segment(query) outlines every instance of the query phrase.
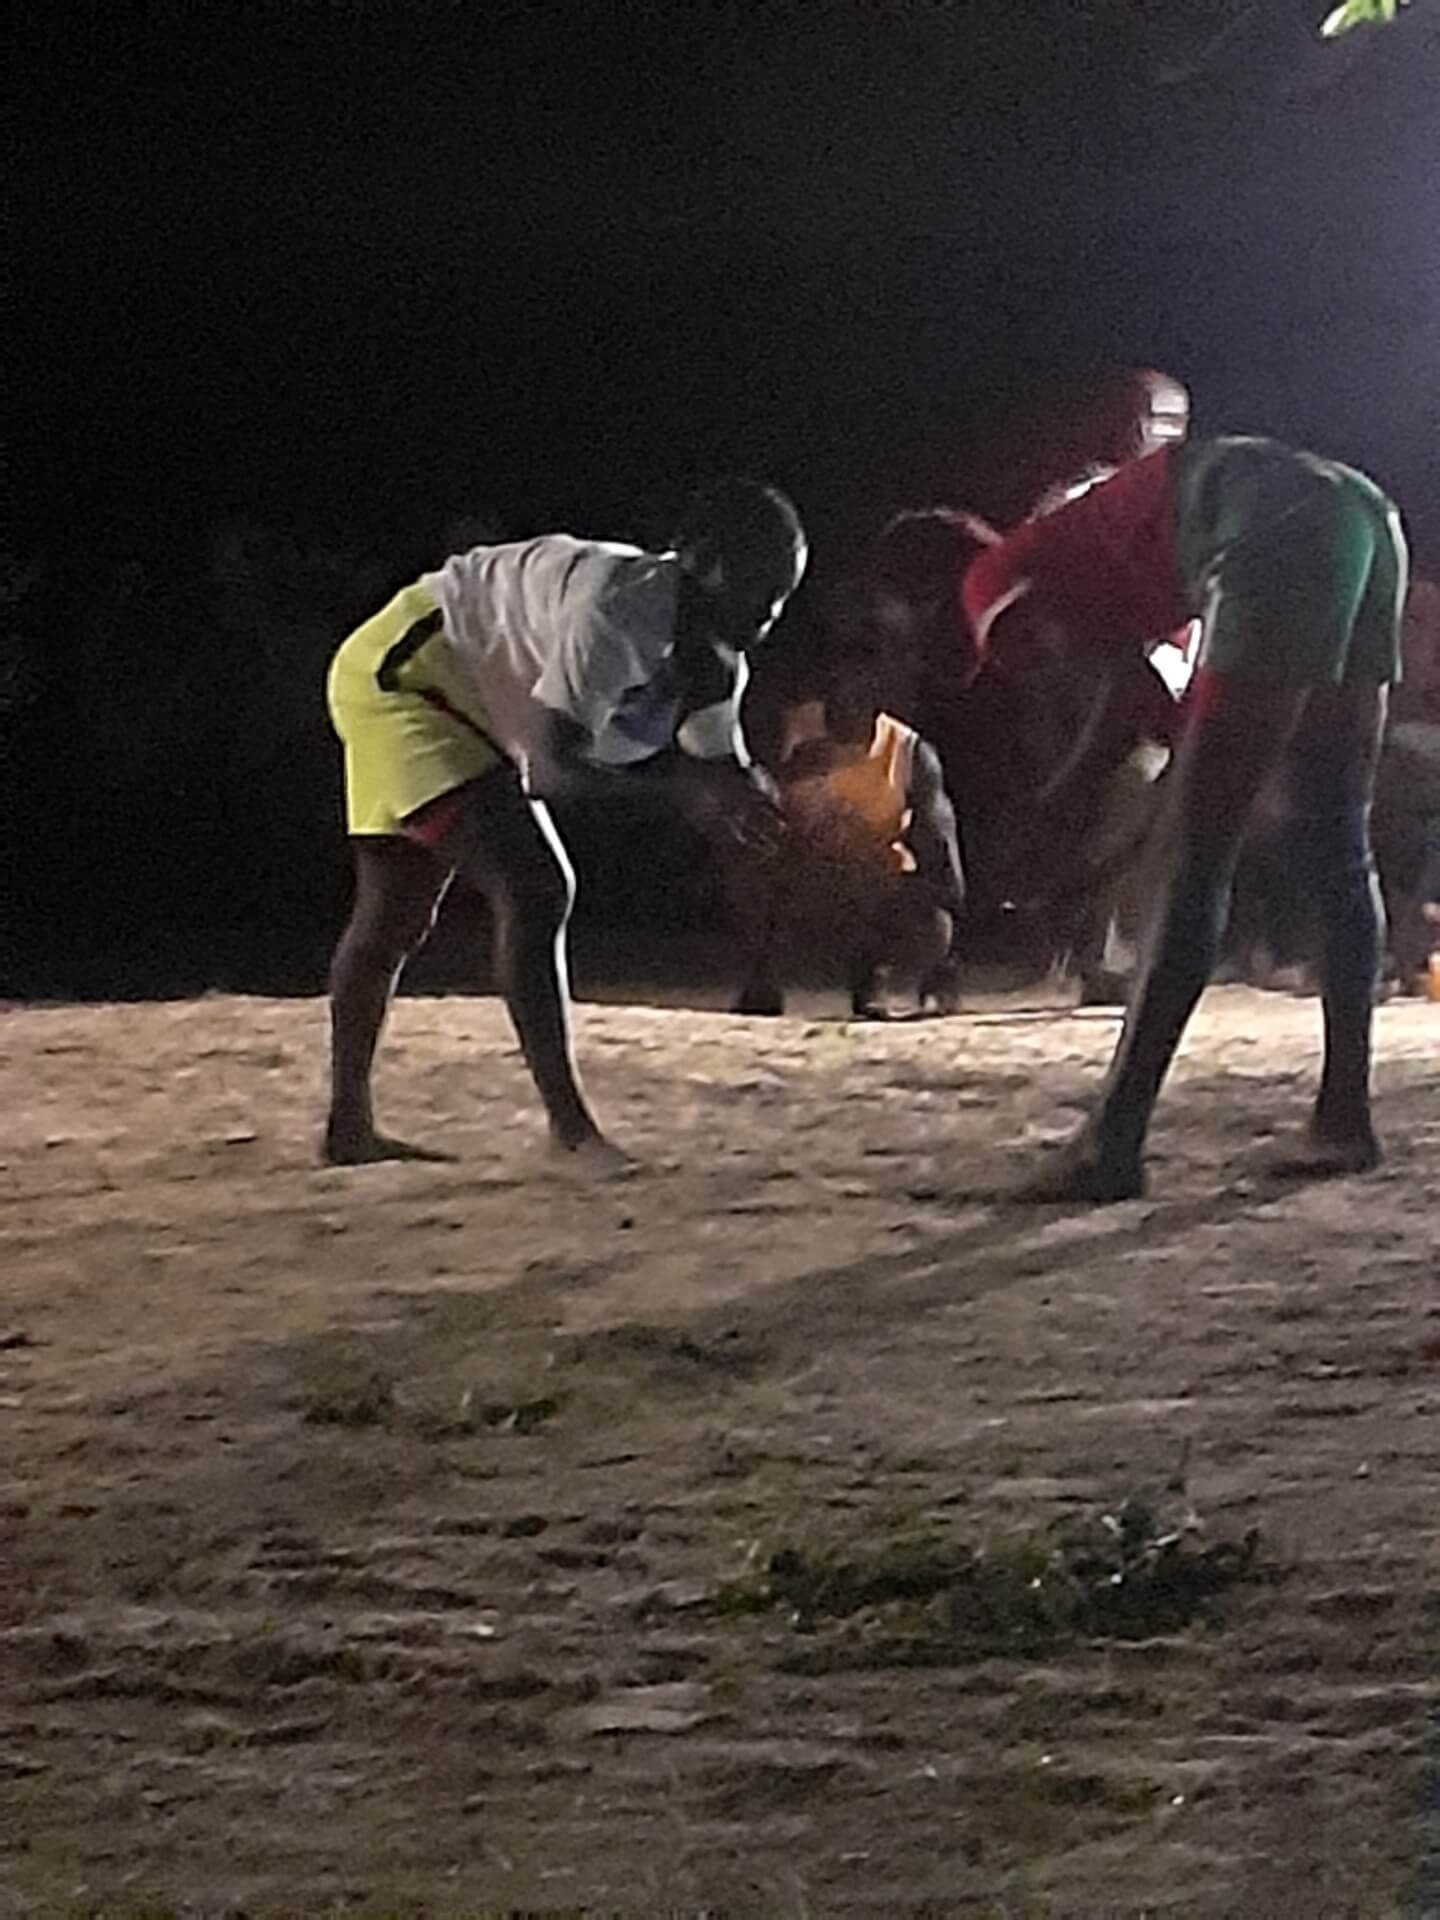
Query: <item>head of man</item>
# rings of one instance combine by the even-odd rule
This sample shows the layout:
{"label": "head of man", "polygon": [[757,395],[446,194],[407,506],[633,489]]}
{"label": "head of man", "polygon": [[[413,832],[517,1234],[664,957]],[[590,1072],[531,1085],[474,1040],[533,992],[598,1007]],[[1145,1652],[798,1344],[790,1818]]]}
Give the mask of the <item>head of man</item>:
{"label": "head of man", "polygon": [[843,746],[870,745],[879,713],[901,707],[891,660],[880,648],[854,645],[836,653],[829,663],[824,690],[824,703],[827,732],[830,738]]}
{"label": "head of man", "polygon": [[888,705],[903,718],[916,699],[922,683],[935,676],[967,683],[978,667],[961,599],[961,583],[977,554],[999,542],[999,534],[978,516],[961,510],[931,509],[898,513],[880,532],[862,561],[849,625],[861,641],[885,652]]}
{"label": "head of man", "polygon": [[1062,609],[1027,579],[1018,582],[989,607],[977,624],[976,636],[985,670],[1018,675],[1032,681],[1052,677],[1080,655],[1088,657],[1093,648],[1082,630],[1076,628]]}
{"label": "head of man", "polygon": [[1104,464],[1117,465],[1186,439],[1189,429],[1190,403],[1187,388],[1171,375],[1152,369],[1137,369],[1118,374],[1107,381],[1097,399],[1093,419],[1093,458]]}
{"label": "head of man", "polygon": [[691,502],[674,534],[672,546],[681,563],[688,628],[738,652],[754,647],[766,636],[804,575],[809,546],[795,505],[778,488],[739,477],[705,490]]}

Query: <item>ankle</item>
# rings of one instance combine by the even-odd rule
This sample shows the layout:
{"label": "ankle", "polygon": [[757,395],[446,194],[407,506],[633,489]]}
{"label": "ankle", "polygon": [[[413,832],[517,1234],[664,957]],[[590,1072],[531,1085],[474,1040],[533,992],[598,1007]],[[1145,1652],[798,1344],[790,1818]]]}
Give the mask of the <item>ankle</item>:
{"label": "ankle", "polygon": [[1373,1118],[1367,1106],[1317,1103],[1311,1115],[1309,1130],[1314,1139],[1325,1141],[1373,1141],[1375,1137]]}

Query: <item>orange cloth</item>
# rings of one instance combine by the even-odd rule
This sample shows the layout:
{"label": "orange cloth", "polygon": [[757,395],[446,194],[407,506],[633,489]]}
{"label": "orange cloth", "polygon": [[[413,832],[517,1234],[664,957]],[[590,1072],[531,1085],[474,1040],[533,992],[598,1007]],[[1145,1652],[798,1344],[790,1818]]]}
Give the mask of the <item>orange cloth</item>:
{"label": "orange cloth", "polygon": [[[838,815],[862,838],[883,851],[884,866],[895,873],[914,872],[917,863],[905,840],[912,816],[909,794],[918,735],[889,714],[878,714],[870,744],[832,743],[827,770],[814,776],[795,780],[789,791],[802,821]],[[791,740],[791,751],[804,742]],[[809,741],[818,736],[807,731]]]}

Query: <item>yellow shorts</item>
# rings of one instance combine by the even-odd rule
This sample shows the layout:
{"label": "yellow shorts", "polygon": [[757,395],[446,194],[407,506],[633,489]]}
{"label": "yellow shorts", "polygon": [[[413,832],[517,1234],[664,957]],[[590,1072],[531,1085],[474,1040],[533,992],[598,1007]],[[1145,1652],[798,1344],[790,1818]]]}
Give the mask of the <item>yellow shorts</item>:
{"label": "yellow shorts", "polygon": [[327,683],[328,710],[344,748],[347,825],[351,836],[394,835],[415,810],[503,763],[501,751],[453,715],[435,708],[424,698],[424,688],[441,694],[450,708],[488,731],[490,725],[473,692],[448,665],[442,635],[421,648],[407,665],[400,685],[393,691],[382,690],[376,676],[382,659],[416,622],[437,609],[433,596],[418,582],[402,590],[383,610],[353,632],[341,645],[331,663]]}

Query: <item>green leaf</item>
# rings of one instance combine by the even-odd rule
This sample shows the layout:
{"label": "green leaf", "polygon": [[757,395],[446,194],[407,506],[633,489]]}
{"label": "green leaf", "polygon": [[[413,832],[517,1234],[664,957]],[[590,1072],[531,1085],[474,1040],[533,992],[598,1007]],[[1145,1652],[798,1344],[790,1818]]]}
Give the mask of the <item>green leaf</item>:
{"label": "green leaf", "polygon": [[1320,27],[1321,37],[1328,39],[1336,38],[1358,27],[1389,24],[1395,20],[1400,6],[1409,4],[1409,0],[1341,0],[1341,4],[1335,7],[1326,17]]}

